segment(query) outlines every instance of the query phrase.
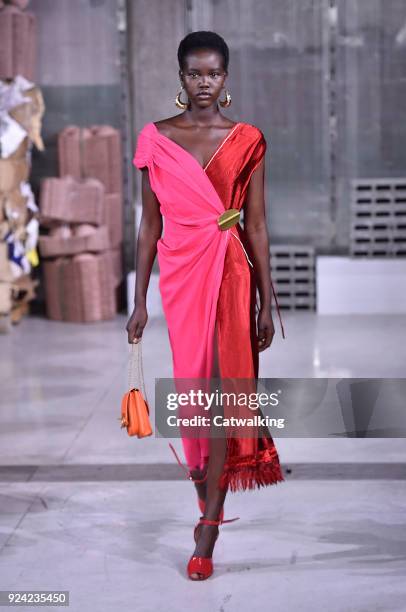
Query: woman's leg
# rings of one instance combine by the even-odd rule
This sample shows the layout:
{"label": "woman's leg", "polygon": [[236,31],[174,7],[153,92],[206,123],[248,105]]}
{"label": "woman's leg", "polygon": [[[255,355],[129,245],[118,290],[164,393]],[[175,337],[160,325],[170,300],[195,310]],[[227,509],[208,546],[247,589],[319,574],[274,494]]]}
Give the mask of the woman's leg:
{"label": "woman's leg", "polygon": [[[198,437],[194,438],[182,437],[183,448],[186,462],[189,468],[192,478],[196,480],[201,480],[204,476],[207,470],[207,464],[202,466],[201,463],[201,451]],[[202,501],[205,501],[207,488],[206,481],[202,483],[195,483],[194,482],[197,494]]]}
{"label": "woman's leg", "polygon": [[[209,440],[209,445],[210,449],[207,467],[207,489],[205,513],[205,517],[212,520],[218,520],[222,508],[227,494],[227,488],[221,490],[218,486],[219,479],[222,474],[226,455],[227,446],[225,437],[211,436]],[[204,525],[199,525],[198,540],[195,550],[194,555],[199,556],[210,557],[213,551],[216,537],[218,530],[218,526]],[[214,347],[213,370],[212,374],[213,378],[220,378],[220,371],[218,355],[217,328],[217,322],[214,333]],[[212,406],[211,413],[212,418],[215,413]]]}

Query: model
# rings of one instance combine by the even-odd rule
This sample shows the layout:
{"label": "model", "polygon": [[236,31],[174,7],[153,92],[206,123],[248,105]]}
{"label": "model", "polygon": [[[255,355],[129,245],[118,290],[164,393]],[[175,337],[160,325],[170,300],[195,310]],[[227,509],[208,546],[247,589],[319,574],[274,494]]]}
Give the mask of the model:
{"label": "model", "polygon": [[[129,342],[138,342],[147,323],[146,294],[153,263],[157,252],[160,270],[159,285],[172,353],[174,379],[221,379],[230,387],[249,392],[256,389],[260,353],[270,346],[275,332],[271,312],[272,290],[275,297],[283,337],[285,337],[276,294],[271,280],[269,258],[269,242],[265,213],[264,190],[264,164],[266,141],[260,129],[248,122],[233,122],[221,113],[219,106],[228,107],[231,102],[230,92],[221,98],[228,72],[229,50],[223,38],[214,32],[200,31],[187,34],[178,47],[179,76],[182,87],[174,102],[184,111],[172,117],[144,125],[138,136],[134,163],[142,172],[142,216],[137,244],[135,307],[126,327]],[[182,432],[183,449],[188,467],[187,474],[196,486],[201,517],[194,531],[196,546],[187,566],[188,575],[193,581],[208,578],[213,572],[212,557],[219,525],[236,519],[225,520],[223,506],[227,491],[247,490],[284,481],[275,444],[267,428],[250,426],[248,435],[230,427],[224,436],[203,435],[195,437]],[[238,222],[242,208],[244,212],[244,229]],[[261,302],[256,313],[257,287]],[[245,409],[237,406],[237,412],[242,415]],[[184,91],[188,99],[181,100]]]}

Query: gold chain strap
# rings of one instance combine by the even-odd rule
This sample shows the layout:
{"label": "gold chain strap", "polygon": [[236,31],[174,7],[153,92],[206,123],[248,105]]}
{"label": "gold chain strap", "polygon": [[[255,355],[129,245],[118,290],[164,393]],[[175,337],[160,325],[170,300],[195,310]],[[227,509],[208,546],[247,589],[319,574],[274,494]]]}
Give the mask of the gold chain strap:
{"label": "gold chain strap", "polygon": [[140,390],[144,398],[147,402],[144,379],[143,371],[142,350],[142,339],[137,343],[131,343],[129,364],[128,373],[128,386],[129,390],[135,388]]}

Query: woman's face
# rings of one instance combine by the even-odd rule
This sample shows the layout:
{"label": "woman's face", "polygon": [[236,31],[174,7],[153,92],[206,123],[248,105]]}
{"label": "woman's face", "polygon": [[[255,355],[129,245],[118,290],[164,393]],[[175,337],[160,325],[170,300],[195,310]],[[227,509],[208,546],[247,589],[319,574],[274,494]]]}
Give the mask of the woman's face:
{"label": "woman's face", "polygon": [[200,49],[189,53],[185,58],[184,63],[183,70],[179,72],[180,79],[191,103],[196,106],[201,107],[207,107],[215,103],[220,94],[224,84],[227,74],[223,66],[223,58],[221,54],[216,51],[208,49]]}

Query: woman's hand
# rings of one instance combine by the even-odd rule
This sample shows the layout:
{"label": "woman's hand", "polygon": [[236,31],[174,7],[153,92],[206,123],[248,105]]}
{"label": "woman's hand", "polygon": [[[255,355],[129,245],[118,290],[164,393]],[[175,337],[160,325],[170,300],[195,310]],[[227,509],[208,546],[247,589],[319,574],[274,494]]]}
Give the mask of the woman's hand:
{"label": "woman's hand", "polygon": [[259,352],[263,351],[271,345],[275,332],[272,316],[271,309],[270,307],[265,309],[261,307],[258,314],[257,324],[258,332],[258,348]]}
{"label": "woman's hand", "polygon": [[144,327],[145,327],[148,319],[148,316],[146,307],[142,305],[138,306],[135,306],[130,318],[127,323],[126,328],[127,333],[128,331],[128,343],[137,343],[141,340]]}

